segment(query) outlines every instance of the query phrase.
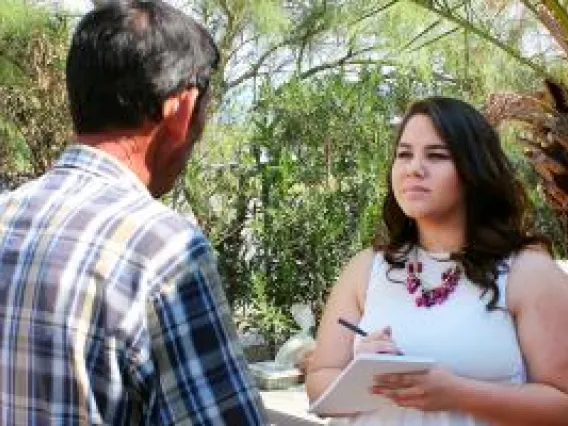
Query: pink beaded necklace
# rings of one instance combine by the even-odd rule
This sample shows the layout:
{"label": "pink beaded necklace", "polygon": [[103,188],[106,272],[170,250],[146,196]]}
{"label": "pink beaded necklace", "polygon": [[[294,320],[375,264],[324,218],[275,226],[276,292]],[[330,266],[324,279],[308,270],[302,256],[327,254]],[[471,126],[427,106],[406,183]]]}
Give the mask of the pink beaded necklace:
{"label": "pink beaded necklace", "polygon": [[416,260],[407,262],[406,267],[407,272],[406,285],[408,292],[413,295],[420,289],[419,295],[415,299],[416,306],[429,308],[435,305],[439,305],[445,302],[451,293],[455,290],[461,275],[461,268],[457,265],[452,266],[445,270],[441,275],[441,284],[435,288],[425,289],[422,283],[421,274],[423,270],[423,266],[422,262],[418,261],[416,255]]}

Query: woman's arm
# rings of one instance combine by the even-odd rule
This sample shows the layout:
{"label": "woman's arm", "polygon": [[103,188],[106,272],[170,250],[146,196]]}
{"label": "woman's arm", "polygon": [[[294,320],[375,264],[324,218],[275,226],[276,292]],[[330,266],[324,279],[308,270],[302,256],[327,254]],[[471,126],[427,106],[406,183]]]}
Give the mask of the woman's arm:
{"label": "woman's arm", "polygon": [[516,258],[509,276],[507,291],[508,305],[514,316],[520,346],[528,368],[529,384],[521,386],[502,386],[480,383],[466,385],[460,393],[464,396],[460,401],[461,409],[505,425],[568,425],[568,277],[546,253],[538,250],[525,250]]}
{"label": "woman's arm", "polygon": [[375,252],[368,249],[357,254],[345,267],[333,288],[326,305],[318,330],[316,348],[309,365],[306,381],[306,387],[309,398],[312,402],[319,397],[353,357],[353,332],[339,325],[337,321],[340,317],[357,324],[361,317],[366,289]]}
{"label": "woman's arm", "polygon": [[455,394],[458,409],[478,417],[487,419],[495,425],[506,426],[568,426],[568,399],[565,393],[549,385],[534,383],[516,386],[495,384],[474,380],[465,379],[462,388],[458,387]]}

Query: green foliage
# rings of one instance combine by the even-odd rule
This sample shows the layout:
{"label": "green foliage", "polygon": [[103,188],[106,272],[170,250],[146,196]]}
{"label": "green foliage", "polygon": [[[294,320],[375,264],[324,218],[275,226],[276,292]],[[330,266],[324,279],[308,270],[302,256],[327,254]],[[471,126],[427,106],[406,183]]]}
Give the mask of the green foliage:
{"label": "green foliage", "polygon": [[531,162],[523,153],[523,146],[518,142],[523,129],[513,124],[509,124],[501,129],[501,135],[505,150],[527,192],[530,205],[530,215],[534,223],[536,230],[550,239],[555,257],[562,259],[568,258],[568,241],[565,236],[568,235],[568,223],[565,217],[560,216],[551,207],[542,190],[539,178]]}
{"label": "green foliage", "polygon": [[57,16],[50,16],[43,9],[27,7],[16,1],[5,1],[0,4],[0,138],[3,142],[1,150],[0,173],[4,178],[23,173],[27,175],[39,175],[48,168],[52,160],[62,148],[69,135],[69,120],[67,114],[63,66],[68,36],[68,28],[66,20]]}
{"label": "green foliage", "polygon": [[244,2],[255,26],[261,33],[278,32],[282,32],[289,28],[290,24],[289,18],[282,8],[282,2],[274,0],[249,0]]}
{"label": "green foliage", "polygon": [[[381,145],[390,135],[388,124],[392,114],[376,91],[383,81],[379,74],[369,74],[357,82],[349,82],[342,74],[307,83],[294,79],[278,90],[266,86],[263,91],[263,97],[255,113],[255,131],[250,145],[259,162],[260,174],[260,204],[262,211],[252,223],[255,245],[259,247],[259,256],[252,259],[255,270],[260,271],[266,284],[265,291],[267,298],[277,306],[290,307],[293,303],[308,302],[317,312],[321,309],[328,287],[335,279],[342,264],[369,239],[371,235],[362,235],[359,228],[359,218],[376,197],[379,176],[383,173],[389,148]],[[261,157],[268,161],[260,165]]]}
{"label": "green foliage", "polygon": [[269,343],[269,349],[273,356],[275,355],[279,346],[283,344],[287,336],[298,329],[284,306],[276,305],[270,301],[265,292],[266,288],[266,284],[262,278],[257,273],[251,273],[251,289],[252,295],[251,302],[245,308],[245,315],[241,317],[237,315],[237,325],[240,330],[253,330],[259,332],[264,339],[264,341]]}
{"label": "green foliage", "polygon": [[519,4],[522,3],[526,6],[529,2],[525,1],[499,2],[489,2],[480,0],[456,1],[420,0],[412,0],[412,2],[442,18],[445,23],[453,25],[458,31],[475,37],[479,40],[485,42],[485,46],[494,46],[501,50],[508,55],[516,59],[517,63],[530,68],[541,77],[549,75],[545,67],[544,56],[538,57],[533,54],[527,54],[524,43],[526,40],[525,36],[537,36],[532,31],[538,28],[539,19],[535,15],[535,9],[527,9]]}
{"label": "green foliage", "polygon": [[[406,2],[399,2],[386,13],[381,15],[378,23],[385,36],[381,47],[387,56],[409,65],[424,78],[437,80],[444,86],[464,98],[480,101],[493,91],[510,90],[520,87],[535,88],[540,84],[538,74],[531,68],[523,65],[515,58],[498,46],[493,45],[469,30],[448,19],[443,19],[434,7],[421,7],[410,5]],[[516,47],[524,38],[525,34],[517,32],[507,13],[500,14],[487,11],[486,2],[460,2],[466,8],[465,3],[477,3],[474,16],[480,20],[479,25],[483,28],[497,27],[511,38],[516,34],[515,39],[510,42]],[[529,21],[524,29],[529,32],[535,24]],[[460,8],[454,7],[450,9],[461,18]],[[441,11],[448,10],[439,5]],[[429,2],[414,1],[420,4]],[[460,90],[454,91],[455,85]]]}
{"label": "green foliage", "polygon": [[27,69],[28,66],[22,53],[26,45],[31,42],[35,34],[40,32],[46,35],[47,37],[58,36],[59,27],[56,19],[52,19],[40,8],[27,6],[20,1],[16,0],[2,0],[0,3],[0,80],[3,84],[12,83],[21,83],[25,82],[25,77],[30,75]]}

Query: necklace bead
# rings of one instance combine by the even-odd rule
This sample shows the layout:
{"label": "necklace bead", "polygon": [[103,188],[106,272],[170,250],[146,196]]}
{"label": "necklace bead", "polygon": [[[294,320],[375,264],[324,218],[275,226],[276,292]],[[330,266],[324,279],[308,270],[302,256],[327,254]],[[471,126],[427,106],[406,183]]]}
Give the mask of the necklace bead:
{"label": "necklace bead", "polygon": [[456,265],[449,268],[441,274],[441,284],[435,288],[429,289],[425,289],[419,276],[424,268],[421,261],[412,262],[408,261],[406,266],[407,272],[406,287],[410,295],[414,295],[419,289],[420,291],[415,300],[416,306],[430,308],[430,307],[444,303],[455,289],[461,276],[461,269]]}

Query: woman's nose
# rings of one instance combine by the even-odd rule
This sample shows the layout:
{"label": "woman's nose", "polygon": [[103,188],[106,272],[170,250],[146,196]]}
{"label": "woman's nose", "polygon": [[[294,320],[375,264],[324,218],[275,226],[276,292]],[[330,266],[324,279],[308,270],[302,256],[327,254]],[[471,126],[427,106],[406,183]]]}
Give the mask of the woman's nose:
{"label": "woman's nose", "polygon": [[410,175],[415,176],[419,176],[423,177],[425,174],[425,166],[422,157],[418,156],[419,155],[414,155],[411,160],[407,163],[407,174]]}

